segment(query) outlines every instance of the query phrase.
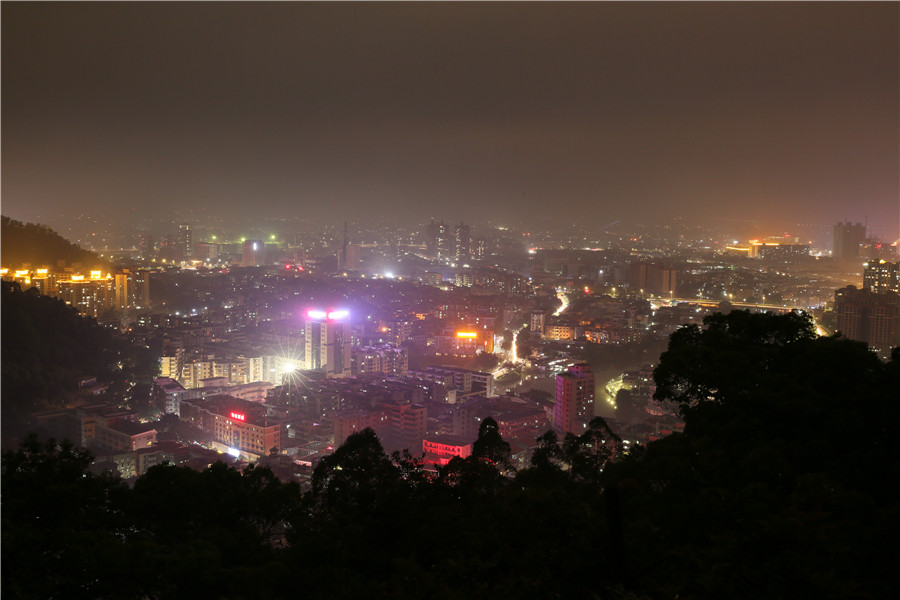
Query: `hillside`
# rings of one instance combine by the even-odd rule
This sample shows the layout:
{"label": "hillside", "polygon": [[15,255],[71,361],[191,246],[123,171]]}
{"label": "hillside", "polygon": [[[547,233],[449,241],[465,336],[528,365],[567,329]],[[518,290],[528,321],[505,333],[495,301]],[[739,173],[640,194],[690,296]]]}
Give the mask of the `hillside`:
{"label": "hillside", "polygon": [[59,261],[65,261],[66,267],[81,263],[83,271],[97,268],[108,269],[110,264],[94,253],[83,249],[62,237],[51,228],[39,224],[23,223],[2,215],[2,227],[0,231],[1,253],[3,267],[16,268],[28,263],[34,268],[45,266],[55,268]]}
{"label": "hillside", "polygon": [[17,283],[3,282],[0,306],[2,314],[2,373],[0,377],[0,397],[2,401],[2,424],[4,437],[20,435],[25,416],[28,412],[64,407],[74,399],[80,378],[90,376],[110,385],[107,394],[95,399],[118,404],[126,402],[135,383],[148,383],[158,370],[158,359],[148,348],[133,345],[111,330],[101,327],[94,319],[81,317],[61,300],[41,295],[34,289],[23,292]]}

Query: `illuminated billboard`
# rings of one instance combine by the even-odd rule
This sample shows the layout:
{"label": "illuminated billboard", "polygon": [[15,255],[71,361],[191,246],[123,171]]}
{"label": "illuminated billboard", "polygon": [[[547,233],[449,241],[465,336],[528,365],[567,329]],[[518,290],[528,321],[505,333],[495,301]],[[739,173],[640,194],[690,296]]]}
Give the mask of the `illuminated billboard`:
{"label": "illuminated billboard", "polygon": [[235,420],[244,421],[246,420],[246,415],[242,413],[232,412],[231,411],[230,416],[230,417]]}
{"label": "illuminated billboard", "polygon": [[307,316],[312,319],[319,320],[337,321],[345,319],[349,316],[349,311],[344,309],[327,311],[316,309],[312,309],[307,312]]}

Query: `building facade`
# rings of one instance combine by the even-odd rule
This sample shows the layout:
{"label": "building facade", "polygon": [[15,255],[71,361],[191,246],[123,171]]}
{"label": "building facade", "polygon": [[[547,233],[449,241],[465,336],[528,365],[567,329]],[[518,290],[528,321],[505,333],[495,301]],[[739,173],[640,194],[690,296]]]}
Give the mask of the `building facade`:
{"label": "building facade", "polygon": [[595,393],[595,378],[589,364],[579,363],[569,367],[567,372],[556,375],[555,403],[553,409],[553,426],[555,431],[561,435],[569,432],[580,434],[586,429],[586,425],[593,417],[593,409]]}

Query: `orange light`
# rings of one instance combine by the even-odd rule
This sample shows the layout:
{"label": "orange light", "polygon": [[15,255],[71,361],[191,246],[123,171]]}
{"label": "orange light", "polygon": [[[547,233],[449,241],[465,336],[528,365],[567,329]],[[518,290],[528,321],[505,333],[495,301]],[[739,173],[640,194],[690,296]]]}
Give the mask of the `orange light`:
{"label": "orange light", "polygon": [[475,332],[457,332],[457,337],[462,338],[476,338],[478,334]]}

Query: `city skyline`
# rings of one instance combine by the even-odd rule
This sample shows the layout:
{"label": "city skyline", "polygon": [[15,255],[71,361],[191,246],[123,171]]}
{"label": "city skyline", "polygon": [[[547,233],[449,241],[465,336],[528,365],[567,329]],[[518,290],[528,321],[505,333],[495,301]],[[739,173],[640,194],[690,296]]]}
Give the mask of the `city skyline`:
{"label": "city skyline", "polygon": [[87,4],[3,3],[3,214],[43,223],[59,213],[133,210],[136,215],[191,212],[243,216],[312,214],[340,219],[392,214],[424,223],[434,215],[473,223],[506,218],[526,221],[553,218],[605,225],[623,219],[715,218],[754,221],[776,232],[792,223],[865,222],[883,240],[900,238],[898,190],[900,75],[896,3],[590,3],[404,4],[237,3]]}

